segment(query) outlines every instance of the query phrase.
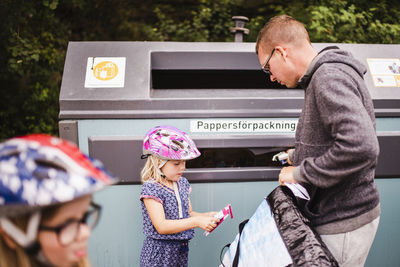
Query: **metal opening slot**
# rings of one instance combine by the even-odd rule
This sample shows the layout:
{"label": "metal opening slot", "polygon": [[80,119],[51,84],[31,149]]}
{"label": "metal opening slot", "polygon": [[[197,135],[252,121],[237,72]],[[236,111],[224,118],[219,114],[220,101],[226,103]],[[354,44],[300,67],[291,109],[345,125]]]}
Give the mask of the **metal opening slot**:
{"label": "metal opening slot", "polygon": [[275,148],[200,148],[201,156],[193,160],[187,161],[187,168],[224,168],[247,167],[282,167],[281,163],[276,161],[272,161],[272,157],[277,153],[286,149],[287,148],[279,148],[273,147]]}
{"label": "metal opening slot", "polygon": [[[285,135],[213,135],[215,136],[191,135],[201,153],[200,157],[186,162],[186,169],[183,175],[193,182],[220,182],[243,181],[277,180],[279,172],[282,167],[280,162],[272,161],[272,157],[279,152],[284,151],[293,146],[293,134]],[[89,155],[102,161],[112,173],[122,179],[121,184],[127,183],[140,184],[140,171],[145,163],[140,157],[142,150],[142,136],[93,136],[89,138]]]}
{"label": "metal opening slot", "polygon": [[273,84],[261,69],[257,57],[255,53],[241,52],[151,52],[151,73],[152,89],[270,89],[287,88],[275,82]]}

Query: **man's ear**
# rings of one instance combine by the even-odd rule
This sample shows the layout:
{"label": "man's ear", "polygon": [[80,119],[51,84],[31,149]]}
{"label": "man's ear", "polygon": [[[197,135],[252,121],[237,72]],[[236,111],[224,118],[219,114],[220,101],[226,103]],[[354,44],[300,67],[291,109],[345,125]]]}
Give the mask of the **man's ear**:
{"label": "man's ear", "polygon": [[276,52],[280,54],[284,60],[285,62],[287,59],[288,54],[287,52],[287,48],[280,46],[276,46],[275,49],[275,54]]}
{"label": "man's ear", "polygon": [[1,239],[2,237],[8,247],[10,247],[10,248],[15,250],[16,248],[16,244],[14,240],[7,234],[1,226],[1,223],[0,226],[0,233]]}

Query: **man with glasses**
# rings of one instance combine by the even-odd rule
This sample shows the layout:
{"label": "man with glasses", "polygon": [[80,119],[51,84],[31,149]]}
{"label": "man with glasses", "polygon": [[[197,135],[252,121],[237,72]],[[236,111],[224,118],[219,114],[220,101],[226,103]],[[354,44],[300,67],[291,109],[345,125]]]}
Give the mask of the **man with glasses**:
{"label": "man with glasses", "polygon": [[300,183],[308,189],[311,199],[300,207],[312,224],[341,266],[363,266],[376,233],[380,216],[380,205],[379,194],[374,179],[379,147],[376,134],[373,104],[363,77],[366,72],[366,67],[349,53],[335,46],[328,47],[317,53],[312,46],[307,31],[300,22],[287,15],[282,15],[270,19],[259,33],[256,44],[256,50],[261,67],[271,81],[275,81],[289,88],[300,86],[305,90],[304,104],[297,126],[295,138],[295,149],[289,151],[289,162],[292,166],[284,167],[279,174],[279,183]]}

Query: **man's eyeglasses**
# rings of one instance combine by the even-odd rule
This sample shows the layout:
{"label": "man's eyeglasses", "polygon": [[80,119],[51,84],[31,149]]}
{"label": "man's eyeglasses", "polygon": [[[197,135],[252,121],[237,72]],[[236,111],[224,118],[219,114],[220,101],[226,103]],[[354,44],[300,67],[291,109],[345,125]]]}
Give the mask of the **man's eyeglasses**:
{"label": "man's eyeglasses", "polygon": [[44,231],[51,231],[56,232],[59,243],[63,246],[66,246],[72,243],[77,238],[80,228],[79,230],[81,224],[85,224],[92,229],[96,226],[99,220],[101,210],[101,206],[93,202],[92,201],[90,205],[91,209],[86,212],[80,220],[75,219],[71,219],[60,225],[55,227],[43,226],[39,226],[39,230]]}
{"label": "man's eyeglasses", "polygon": [[275,50],[275,48],[274,48],[271,53],[270,55],[263,66],[262,65],[262,70],[269,75],[273,75],[272,74],[269,68],[269,62],[271,58],[272,57]]}

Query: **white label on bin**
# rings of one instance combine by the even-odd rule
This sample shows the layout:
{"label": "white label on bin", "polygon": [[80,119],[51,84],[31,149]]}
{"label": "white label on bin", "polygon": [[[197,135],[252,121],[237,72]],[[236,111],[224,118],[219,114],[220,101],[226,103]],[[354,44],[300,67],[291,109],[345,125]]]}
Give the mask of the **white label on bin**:
{"label": "white label on bin", "polygon": [[190,120],[190,128],[191,132],[214,133],[280,133],[295,133],[297,125],[298,119],[221,119],[223,120],[215,119],[199,119],[197,120]]}
{"label": "white label on bin", "polygon": [[124,87],[126,57],[89,57],[87,61],[87,65],[85,81],[85,88],[119,88]]}
{"label": "white label on bin", "polygon": [[394,58],[368,58],[367,60],[369,68],[375,87],[400,87],[400,59]]}

